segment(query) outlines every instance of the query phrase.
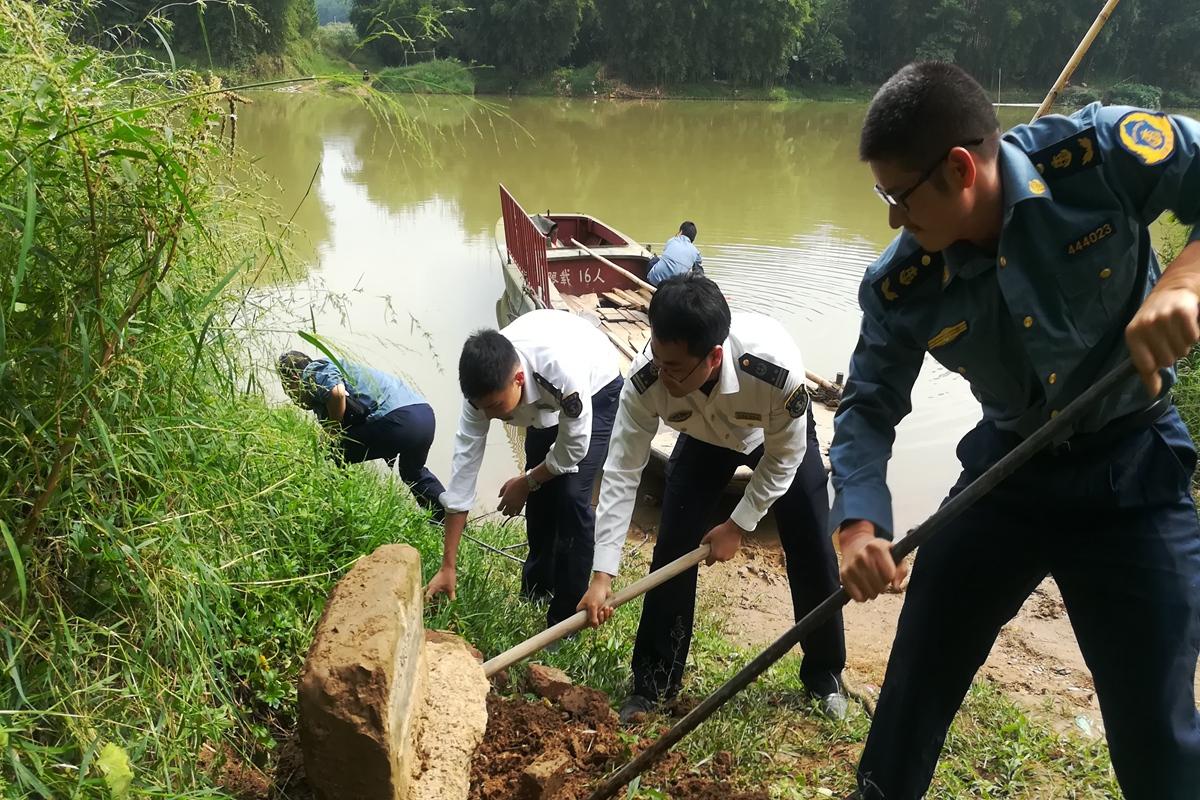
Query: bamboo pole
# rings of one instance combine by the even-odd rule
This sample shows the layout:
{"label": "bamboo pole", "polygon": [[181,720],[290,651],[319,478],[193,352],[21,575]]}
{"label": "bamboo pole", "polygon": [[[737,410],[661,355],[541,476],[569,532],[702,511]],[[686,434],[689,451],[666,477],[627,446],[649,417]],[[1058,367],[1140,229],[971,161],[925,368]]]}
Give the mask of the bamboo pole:
{"label": "bamboo pole", "polygon": [[1057,80],[1048,93],[1032,118],[1031,123],[1047,113],[1053,106],[1063,88],[1080,63],[1082,59],[1118,4],[1120,0],[1108,0],[1100,12],[1068,61]]}
{"label": "bamboo pole", "polygon": [[[487,661],[484,665],[485,676],[489,677],[543,649],[548,645],[582,629],[587,626],[587,611],[579,611],[574,615]],[[640,579],[610,597],[608,604],[615,608],[628,602],[695,566],[708,557],[710,548],[707,543],[699,547]]]}

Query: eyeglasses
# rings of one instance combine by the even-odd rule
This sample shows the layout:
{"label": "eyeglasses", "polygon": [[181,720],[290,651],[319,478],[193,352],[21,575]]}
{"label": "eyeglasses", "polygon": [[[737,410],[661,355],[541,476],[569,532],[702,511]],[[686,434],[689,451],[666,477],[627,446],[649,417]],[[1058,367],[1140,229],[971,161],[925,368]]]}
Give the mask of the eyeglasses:
{"label": "eyeglasses", "polygon": [[699,358],[694,366],[685,374],[678,376],[671,371],[662,366],[661,360],[654,354],[650,339],[648,339],[643,349],[642,354],[646,356],[649,361],[655,365],[661,375],[663,375],[678,384],[682,384],[686,382],[705,361],[704,357]]}
{"label": "eyeglasses", "polygon": [[899,193],[892,193],[882,188],[877,184],[873,187],[876,193],[886,204],[892,207],[899,207],[908,210],[907,199],[918,188],[929,179],[955,148],[976,146],[981,145],[984,139],[980,138],[954,145],[924,171],[914,184]]}

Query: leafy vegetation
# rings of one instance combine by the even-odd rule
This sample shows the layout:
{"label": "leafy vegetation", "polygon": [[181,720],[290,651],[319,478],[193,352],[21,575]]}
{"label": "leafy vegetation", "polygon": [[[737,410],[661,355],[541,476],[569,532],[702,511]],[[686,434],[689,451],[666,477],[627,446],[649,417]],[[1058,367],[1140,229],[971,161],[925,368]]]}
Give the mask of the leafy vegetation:
{"label": "leafy vegetation", "polygon": [[472,72],[459,62],[452,59],[446,59],[419,63],[408,67],[389,67],[380,72],[374,83],[380,89],[396,92],[410,92],[430,94],[474,94],[475,82]]}

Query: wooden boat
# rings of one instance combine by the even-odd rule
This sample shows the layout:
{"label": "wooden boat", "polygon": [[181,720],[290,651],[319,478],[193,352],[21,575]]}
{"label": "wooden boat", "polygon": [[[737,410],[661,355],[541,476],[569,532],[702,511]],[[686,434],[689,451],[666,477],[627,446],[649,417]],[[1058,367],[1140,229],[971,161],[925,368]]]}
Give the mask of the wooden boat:
{"label": "wooden boat", "polygon": [[[501,325],[535,309],[553,308],[582,316],[600,329],[620,352],[623,375],[648,342],[650,333],[647,313],[653,290],[645,281],[647,265],[654,255],[635,240],[594,217],[580,213],[560,213],[528,214],[502,184],[500,188],[502,215],[496,224],[495,240],[504,276],[505,292],[498,308]],[[841,393],[839,386],[808,372],[810,393],[820,402],[812,403],[823,453],[827,452],[832,433],[832,417]],[[652,447],[653,459],[665,465],[677,438],[677,432],[662,423]],[[744,484],[752,471],[742,466],[734,477],[734,484]]]}

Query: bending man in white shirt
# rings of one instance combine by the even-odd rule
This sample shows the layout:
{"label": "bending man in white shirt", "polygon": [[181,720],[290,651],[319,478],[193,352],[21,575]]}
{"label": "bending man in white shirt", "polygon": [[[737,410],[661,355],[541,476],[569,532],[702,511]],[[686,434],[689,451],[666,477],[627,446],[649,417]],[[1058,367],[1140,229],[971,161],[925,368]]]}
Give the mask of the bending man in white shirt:
{"label": "bending man in white shirt", "polygon": [[[826,472],[820,458],[799,349],[776,321],[758,314],[732,314],[715,282],[688,274],[663,281],[648,310],[652,334],[646,351],[634,361],[620,402],[600,494],[592,581],[578,608],[587,610],[593,626],[607,620],[613,611],[607,604],[641,479],[660,420],[681,433],[668,465],[662,515],[651,567],[656,570],[706,541],[711,545],[710,563],[732,559],[746,532],[753,531],[768,509],[774,509],[788,574],[795,616],[799,619],[839,586],[836,560],[826,528],[829,509]],[[679,692],[692,632],[698,569],[689,570],[646,594],[634,650],[632,692],[621,707],[621,720],[628,722]],[[804,653],[799,675],[826,715],[841,719],[847,710],[840,679],[846,656],[840,613],[801,642]],[[740,464],[753,467],[752,478],[730,518],[712,526],[719,497]]]}
{"label": "bending man in white shirt", "polygon": [[449,487],[440,499],[446,511],[443,563],[425,591],[428,599],[442,593],[455,597],[457,552],[466,519],[475,502],[477,479],[491,420],[499,419],[525,429],[525,471],[506,482],[501,490],[499,510],[507,516],[518,515],[525,506],[529,548],[522,574],[522,594],[533,601],[548,601],[547,625],[552,625],[572,615],[587,586],[593,554],[595,517],[591,502],[596,475],[605,458],[622,384],[616,349],[595,326],[564,311],[539,310],[525,314],[502,330],[479,330],[466,341],[459,362],[459,382],[465,399],[456,436]]}

